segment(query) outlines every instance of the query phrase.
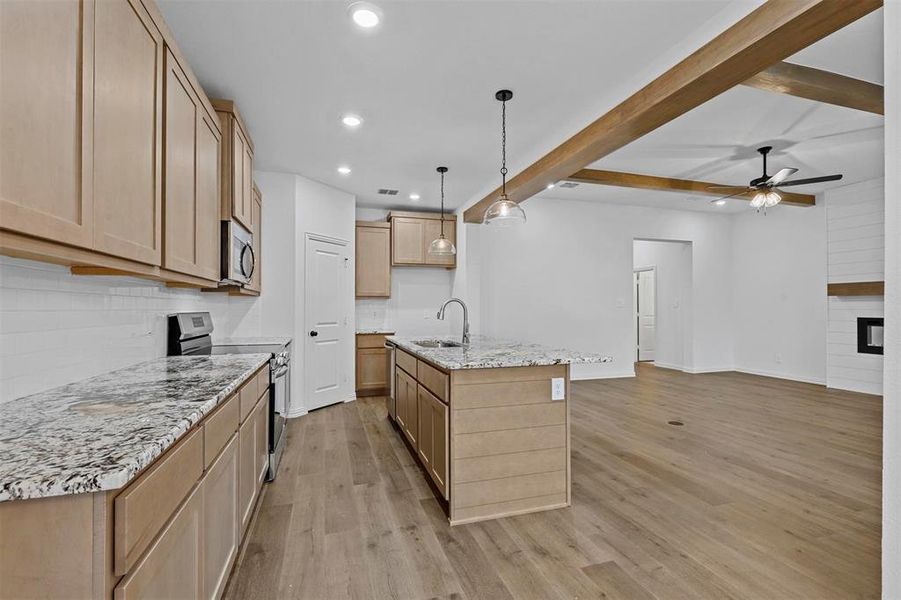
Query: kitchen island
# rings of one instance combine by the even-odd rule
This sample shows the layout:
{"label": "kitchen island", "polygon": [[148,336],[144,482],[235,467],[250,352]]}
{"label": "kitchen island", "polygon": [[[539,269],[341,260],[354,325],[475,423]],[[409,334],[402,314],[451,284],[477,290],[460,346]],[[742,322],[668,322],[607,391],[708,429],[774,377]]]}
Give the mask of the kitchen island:
{"label": "kitchen island", "polygon": [[571,502],[569,393],[571,364],[608,362],[606,357],[478,336],[465,345],[446,340],[431,340],[418,337],[388,336],[385,342],[394,347],[393,395],[389,400],[389,415],[424,472],[453,525],[569,506]]}

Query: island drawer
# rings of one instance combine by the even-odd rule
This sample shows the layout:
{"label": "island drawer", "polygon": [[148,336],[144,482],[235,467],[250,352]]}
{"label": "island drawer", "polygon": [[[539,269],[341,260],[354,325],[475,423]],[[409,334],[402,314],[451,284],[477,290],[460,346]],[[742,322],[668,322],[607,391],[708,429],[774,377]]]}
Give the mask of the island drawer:
{"label": "island drawer", "polygon": [[415,378],[417,375],[417,359],[408,353],[398,348],[396,351],[396,356],[395,360],[397,365],[409,374]]}
{"label": "island drawer", "polygon": [[116,575],[123,575],[132,568],[202,475],[204,467],[202,428],[198,428],[189,434],[171,450],[155,462],[153,466],[127,487],[115,498],[114,511],[114,569]]}
{"label": "island drawer", "polygon": [[446,404],[449,402],[449,376],[445,373],[437,369],[424,361],[419,360],[417,366],[417,378],[420,383],[439,399]]}
{"label": "island drawer", "polygon": [[230,397],[205,420],[203,429],[204,435],[204,464],[205,468],[210,466],[238,428],[240,416],[240,394],[235,394]]}

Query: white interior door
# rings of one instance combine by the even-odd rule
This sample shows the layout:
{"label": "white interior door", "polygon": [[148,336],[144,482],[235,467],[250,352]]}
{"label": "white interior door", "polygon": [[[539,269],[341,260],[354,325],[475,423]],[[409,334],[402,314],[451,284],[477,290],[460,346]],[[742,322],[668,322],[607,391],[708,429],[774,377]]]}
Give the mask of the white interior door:
{"label": "white interior door", "polygon": [[656,281],[655,270],[651,269],[635,272],[636,289],[637,356],[639,361],[653,361],[655,356],[656,326],[656,298],[655,287]]}
{"label": "white interior door", "polygon": [[305,282],[305,322],[306,336],[305,359],[306,403],[309,410],[346,400],[348,381],[343,359],[346,343],[347,309],[343,294],[346,277],[346,245],[308,237],[306,241]]}

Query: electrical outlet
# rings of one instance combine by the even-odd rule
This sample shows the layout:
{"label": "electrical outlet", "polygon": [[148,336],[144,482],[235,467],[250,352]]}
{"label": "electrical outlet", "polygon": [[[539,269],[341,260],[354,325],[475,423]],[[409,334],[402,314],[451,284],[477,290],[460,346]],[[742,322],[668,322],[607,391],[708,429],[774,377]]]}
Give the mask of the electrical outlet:
{"label": "electrical outlet", "polygon": [[565,378],[552,378],[551,383],[551,400],[565,400]]}

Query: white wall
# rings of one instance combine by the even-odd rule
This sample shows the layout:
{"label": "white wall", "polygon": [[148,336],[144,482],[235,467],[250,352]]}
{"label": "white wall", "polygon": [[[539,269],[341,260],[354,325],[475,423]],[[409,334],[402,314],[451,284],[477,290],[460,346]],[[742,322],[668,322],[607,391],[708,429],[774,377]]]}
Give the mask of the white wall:
{"label": "white wall", "polygon": [[[376,329],[396,332],[401,335],[426,335],[443,336],[462,331],[461,318],[457,313],[459,309],[455,307],[449,308],[445,321],[439,321],[436,317],[437,310],[451,295],[455,272],[444,269],[419,267],[392,267],[391,272],[391,297],[386,299],[373,298],[357,299],[355,303],[356,326],[359,331]],[[389,211],[375,208],[356,207],[356,219],[363,221],[384,221]],[[464,258],[464,253],[458,240],[458,269]]]}
{"label": "white wall", "polygon": [[740,371],[823,384],[826,377],[825,351],[826,345],[826,252],[825,211],[821,197],[818,204],[811,208],[777,207],[764,214],[753,211],[738,213],[733,216],[732,243],[732,280],[725,283],[733,288],[735,323],[735,368]]}
{"label": "white wall", "polygon": [[[305,321],[305,254],[307,233],[346,241],[345,251],[348,260],[343,302],[347,319],[341,339],[342,347],[341,355],[346,401],[354,398],[354,256],[355,196],[295,174],[267,172],[256,172],[255,177],[263,197],[264,218],[263,233],[264,251],[262,329],[266,334],[287,331],[295,340],[292,358],[292,417],[305,414],[309,406],[306,400],[306,382],[304,366],[308,338]],[[270,237],[268,226],[277,234]]]}
{"label": "white wall", "polygon": [[695,371],[722,370],[732,368],[731,219],[725,215],[584,202],[543,199],[527,203],[528,223],[520,228],[493,230],[486,228],[479,233],[480,260],[481,331],[494,336],[527,340],[549,345],[602,353],[614,357],[612,364],[574,366],[574,378],[633,376],[634,336],[632,320],[632,243],[635,238],[689,241],[693,243],[692,270],[693,289],[692,359],[688,369]]}
{"label": "white wall", "polygon": [[883,597],[887,599],[901,599],[901,201],[901,174],[898,167],[901,162],[901,1],[889,0],[884,5],[885,123],[885,197],[892,200],[885,203],[886,258],[885,263],[885,317],[886,321],[883,420],[883,505],[882,579]]}
{"label": "white wall", "polygon": [[[883,281],[885,271],[885,180],[878,179],[833,189],[825,193],[828,255],[828,281],[832,283],[862,281]],[[827,387],[881,395],[883,384],[883,356],[857,353],[857,317],[884,317],[884,298],[876,296],[870,297],[829,297],[828,304]]]}
{"label": "white wall", "polygon": [[162,284],[138,278],[73,276],[67,267],[0,256],[0,402],[23,396],[166,355],[167,314],[180,311],[210,311],[214,322],[214,337],[259,335],[262,312],[258,299],[167,287]]}
{"label": "white wall", "polygon": [[692,350],[692,248],[690,243],[680,242],[665,242],[645,240],[635,240],[633,244],[633,264],[634,268],[654,267],[656,280],[655,285],[656,301],[655,312],[655,349],[654,362],[658,366],[682,370],[690,369],[692,362],[691,354]]}

